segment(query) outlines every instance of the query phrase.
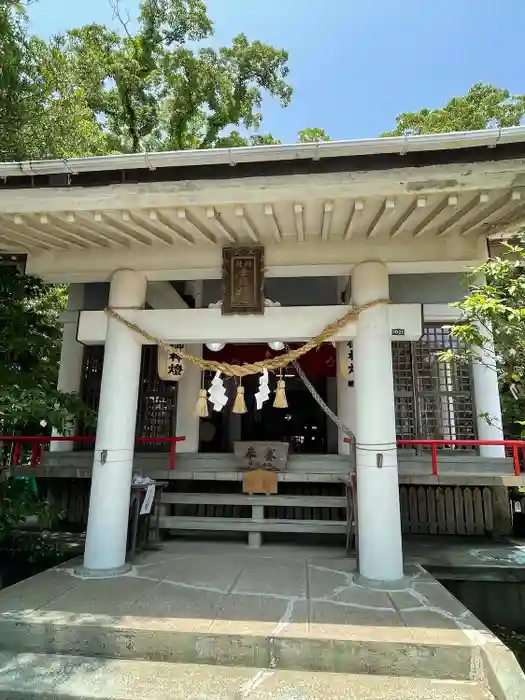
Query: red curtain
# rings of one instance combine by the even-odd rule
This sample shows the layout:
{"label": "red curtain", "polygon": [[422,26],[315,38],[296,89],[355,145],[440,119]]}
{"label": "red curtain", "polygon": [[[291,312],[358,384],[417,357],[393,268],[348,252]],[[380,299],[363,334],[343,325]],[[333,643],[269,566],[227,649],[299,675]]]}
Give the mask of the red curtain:
{"label": "red curtain", "polygon": [[[272,350],[265,344],[227,344],[224,349],[219,352],[213,352],[204,347],[204,358],[232,364],[252,363],[284,354],[284,351],[277,352]],[[324,343],[316,349],[312,350],[300,358],[299,362],[306,375],[310,377],[336,377],[336,351],[331,343]],[[301,344],[290,344],[294,348]]]}

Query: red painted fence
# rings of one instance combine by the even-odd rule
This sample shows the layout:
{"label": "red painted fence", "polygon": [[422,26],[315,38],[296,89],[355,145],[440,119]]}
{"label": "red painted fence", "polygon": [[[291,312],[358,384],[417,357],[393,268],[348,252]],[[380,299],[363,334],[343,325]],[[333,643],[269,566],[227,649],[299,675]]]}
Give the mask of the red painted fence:
{"label": "red painted fence", "polygon": [[[7,455],[5,462],[6,466],[16,466],[28,461],[31,467],[35,467],[42,463],[46,451],[52,442],[95,443],[95,436],[73,436],[69,437],[59,436],[0,436],[0,458]],[[185,436],[175,437],[140,437],[135,440],[136,444],[153,443],[166,443],[170,444],[169,461],[169,470],[175,469],[176,447],[177,443],[185,440]]]}
{"label": "red painted fence", "polygon": [[[430,448],[432,464],[432,474],[438,476],[438,448],[449,448],[441,451],[449,453],[456,448],[468,447],[477,448],[481,446],[504,446],[506,454],[513,459],[514,472],[516,476],[521,476],[520,459],[520,450],[525,465],[525,440],[501,440],[497,441],[475,440],[397,440],[397,446],[417,449],[419,447]],[[350,438],[345,438],[345,442],[352,442]]]}
{"label": "red painted fence", "polygon": [[[33,468],[42,463],[46,450],[52,442],[94,443],[95,436],[75,436],[71,437],[53,436],[0,436],[0,458],[7,453],[6,466],[16,466],[28,461]],[[494,441],[472,440],[398,440],[397,445],[404,448],[430,448],[432,464],[432,473],[438,476],[438,448],[445,448],[443,452],[450,453],[453,449],[465,447],[477,448],[481,446],[504,446],[506,454],[513,459],[514,472],[518,477],[521,473],[520,460],[520,452],[525,465],[525,440],[506,440]],[[144,437],[136,438],[136,443],[140,444],[149,443],[169,443],[170,447],[169,458],[169,470],[175,469],[176,449],[177,443],[185,440],[184,435],[174,437]],[[345,442],[351,442],[350,438],[345,438]]]}

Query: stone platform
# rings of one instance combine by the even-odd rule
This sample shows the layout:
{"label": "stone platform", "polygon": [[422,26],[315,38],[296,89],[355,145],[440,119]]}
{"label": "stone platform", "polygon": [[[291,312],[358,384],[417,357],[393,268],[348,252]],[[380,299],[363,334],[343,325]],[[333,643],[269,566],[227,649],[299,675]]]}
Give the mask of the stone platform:
{"label": "stone platform", "polygon": [[[182,698],[186,700],[258,698],[382,698],[424,697],[517,699],[525,697],[525,679],[511,653],[482,624],[418,564],[407,565],[407,579],[391,590],[360,585],[355,576],[355,562],[336,549],[269,546],[255,553],[239,543],[166,542],[159,551],[142,554],[130,573],[115,579],[85,580],[75,574],[76,561],[22,582],[0,593],[0,698]],[[333,684],[334,692],[323,691],[320,674],[327,674],[324,684]]]}

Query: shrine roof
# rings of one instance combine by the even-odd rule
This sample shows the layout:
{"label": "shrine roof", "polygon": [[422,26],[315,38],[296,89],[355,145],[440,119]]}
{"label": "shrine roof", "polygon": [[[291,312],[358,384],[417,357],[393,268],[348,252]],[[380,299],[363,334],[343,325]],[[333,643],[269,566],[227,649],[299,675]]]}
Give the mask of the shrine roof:
{"label": "shrine roof", "polygon": [[525,126],[423,135],[411,135],[313,143],[156,152],[75,158],[0,163],[0,189],[21,187],[94,186],[127,182],[149,182],[185,179],[227,178],[249,176],[338,172],[348,170],[370,170],[471,162],[498,161],[525,157]]}

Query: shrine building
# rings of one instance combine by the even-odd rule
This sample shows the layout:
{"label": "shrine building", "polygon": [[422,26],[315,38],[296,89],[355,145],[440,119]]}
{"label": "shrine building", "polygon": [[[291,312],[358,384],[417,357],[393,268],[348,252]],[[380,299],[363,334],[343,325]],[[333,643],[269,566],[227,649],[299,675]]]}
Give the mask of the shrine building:
{"label": "shrine building", "polygon": [[[0,164],[0,249],[3,260],[17,262],[46,282],[70,284],[63,329],[59,389],[78,393],[98,415],[96,427],[73,425],[65,440],[55,440],[31,472],[86,530],[85,575],[113,575],[125,570],[130,488],[134,474],[167,482],[162,495],[160,526],[167,534],[223,532],[245,535],[252,546],[280,537],[343,537],[348,530],[345,488],[355,468],[357,475],[357,529],[360,573],[368,579],[395,580],[403,576],[402,533],[479,534],[509,531],[507,487],[523,480],[502,444],[478,444],[503,440],[498,386],[489,339],[473,365],[438,361],[440,352],[458,346],[450,331],[459,314],[451,305],[467,295],[466,272],[488,259],[488,237],[516,231],[525,221],[525,127],[470,132],[321,143],[137,154]],[[251,494],[242,484],[253,465],[273,475],[274,486],[267,495]],[[28,473],[22,464],[13,466],[13,473]],[[240,376],[234,368],[253,368]]]}

